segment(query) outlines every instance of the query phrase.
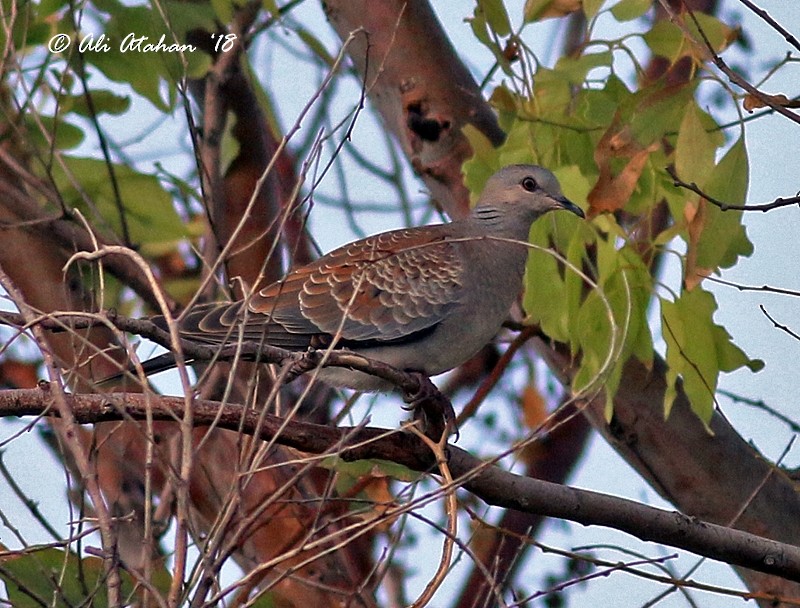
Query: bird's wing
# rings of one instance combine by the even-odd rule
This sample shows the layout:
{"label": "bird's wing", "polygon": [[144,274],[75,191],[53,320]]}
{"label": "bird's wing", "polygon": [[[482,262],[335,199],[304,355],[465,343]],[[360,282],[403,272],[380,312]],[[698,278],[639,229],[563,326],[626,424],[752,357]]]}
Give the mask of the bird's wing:
{"label": "bird's wing", "polygon": [[[362,239],[333,251],[313,263],[295,270],[284,279],[259,291],[249,302],[250,317],[247,324],[256,323],[259,315],[266,315],[278,334],[298,335],[321,334],[338,335],[343,341],[395,341],[438,324],[457,303],[461,297],[464,268],[455,243],[447,239],[445,226],[432,226],[422,230],[397,230]],[[271,329],[268,342],[275,344]]]}

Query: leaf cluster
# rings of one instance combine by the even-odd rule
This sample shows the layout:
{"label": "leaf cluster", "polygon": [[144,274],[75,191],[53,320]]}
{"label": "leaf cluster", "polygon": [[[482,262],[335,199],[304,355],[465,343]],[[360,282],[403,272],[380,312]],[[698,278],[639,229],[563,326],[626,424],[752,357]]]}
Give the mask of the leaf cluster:
{"label": "leaf cluster", "polygon": [[[668,21],[657,21],[642,32],[609,39],[591,35],[600,16],[620,23],[643,17],[651,3],[625,0],[605,9],[597,1],[578,4],[528,1],[525,16],[531,22],[568,10],[582,10],[591,34],[579,49],[547,68],[529,50],[519,63],[536,65],[532,92],[517,84],[530,67],[517,67],[507,60],[498,62],[506,78],[490,95],[508,135],[505,145],[495,149],[475,129],[466,130],[475,153],[464,169],[471,192],[478,192],[490,174],[505,164],[531,162],[548,167],[558,176],[566,196],[584,206],[592,222],[582,222],[568,214],[555,214],[533,226],[524,304],[529,323],[536,324],[554,340],[568,345],[581,364],[572,384],[576,393],[606,392],[609,415],[624,363],[633,356],[649,366],[659,337],[665,342],[670,386],[664,402],[667,415],[681,381],[697,415],[709,422],[719,373],[746,366],[755,371],[764,364],[747,357],[713,319],[716,306],[713,294],[702,287],[703,278],[733,265],[753,251],[739,212],[719,210],[696,194],[676,187],[666,168],[673,167],[682,180],[699,185],[702,191],[734,204],[744,202],[748,183],[748,162],[743,131],[732,142],[698,100],[698,77],[674,84],[648,80],[642,72],[637,83],[628,84],[624,77],[628,59],[642,43],[671,64],[690,60],[698,71],[702,66],[697,37]],[[471,26],[498,57],[502,54],[503,38],[512,35],[493,2],[480,2]],[[694,34],[700,27],[717,52],[722,52],[735,38],[734,30],[712,16],[699,15]],[[663,256],[677,256],[683,266],[683,280],[680,286],[658,284],[658,270]],[[650,310],[655,302],[660,303],[660,317]]]}

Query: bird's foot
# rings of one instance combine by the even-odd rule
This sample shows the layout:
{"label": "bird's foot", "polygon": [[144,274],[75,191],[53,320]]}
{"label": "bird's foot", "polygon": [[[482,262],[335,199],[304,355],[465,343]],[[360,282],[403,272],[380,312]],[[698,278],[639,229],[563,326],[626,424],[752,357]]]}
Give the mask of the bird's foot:
{"label": "bird's foot", "polygon": [[284,383],[288,384],[298,377],[313,370],[319,366],[321,359],[321,352],[310,347],[307,351],[299,353],[294,353],[285,364]]}
{"label": "bird's foot", "polygon": [[406,409],[413,412],[414,419],[420,421],[425,435],[437,442],[444,436],[454,433],[458,440],[458,430],[456,424],[456,416],[452,404],[448,398],[444,396],[425,374],[413,371],[408,373],[417,379],[419,387],[414,393],[405,393],[404,400],[407,404]]}

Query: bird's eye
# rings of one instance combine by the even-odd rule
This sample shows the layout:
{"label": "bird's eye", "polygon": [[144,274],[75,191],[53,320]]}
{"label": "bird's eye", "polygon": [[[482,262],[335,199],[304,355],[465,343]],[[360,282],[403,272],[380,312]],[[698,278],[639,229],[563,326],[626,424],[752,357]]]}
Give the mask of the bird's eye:
{"label": "bird's eye", "polygon": [[521,182],[522,187],[527,191],[534,192],[537,188],[537,184],[535,180],[531,177],[525,177]]}

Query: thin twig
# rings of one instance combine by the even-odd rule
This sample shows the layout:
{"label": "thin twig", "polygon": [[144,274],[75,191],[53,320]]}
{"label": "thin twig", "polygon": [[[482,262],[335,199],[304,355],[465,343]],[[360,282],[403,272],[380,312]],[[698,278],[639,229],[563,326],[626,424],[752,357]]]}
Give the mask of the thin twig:
{"label": "thin twig", "polygon": [[447,443],[447,437],[444,433],[439,441],[435,442],[425,435],[414,425],[408,425],[407,428],[422,441],[432,452],[435,456],[439,471],[442,477],[442,484],[446,489],[447,532],[444,536],[444,542],[441,560],[436,572],[416,601],[411,604],[410,608],[423,608],[429,603],[436,591],[444,581],[451,565],[455,538],[457,534],[458,506],[455,491],[457,486],[454,482],[450,469],[447,463],[446,447]]}
{"label": "thin twig", "polygon": [[745,397],[723,389],[718,389],[718,393],[730,399],[735,403],[740,403],[762,410],[779,421],[785,424],[794,433],[800,433],[800,424],[780,412],[776,409],[770,406],[764,401],[760,399],[753,399]]}
{"label": "thin twig", "polygon": [[673,185],[690,190],[715,206],[719,207],[723,211],[733,210],[746,211],[755,211],[766,212],[777,208],[795,205],[800,206],[800,196],[796,196],[785,198],[777,198],[773,202],[753,205],[744,205],[732,204],[721,201],[711,196],[702,190],[693,182],[689,183],[682,180],[678,177],[674,167],[668,166],[666,170],[673,180]]}
{"label": "thin twig", "polygon": [[[117,538],[114,522],[103,496],[96,468],[92,463],[81,442],[76,420],[68,403],[68,398],[44,332],[41,327],[33,327],[32,331],[41,351],[50,381],[47,393],[47,400],[58,413],[64,428],[62,435],[64,442],[80,473],[82,482],[91,498],[96,513],[102,545],[103,559],[108,606],[121,606],[121,584]],[[0,269],[0,284],[12,299],[28,322],[36,319],[36,313],[28,304],[9,276]]]}
{"label": "thin twig", "polygon": [[769,15],[766,10],[759,7],[749,0],[738,0],[784,37],[784,39],[798,50],[800,50],[800,42],[789,32],[784,28]]}
{"label": "thin twig", "polygon": [[772,322],[774,327],[778,329],[783,331],[795,339],[800,341],[800,335],[791,330],[788,326],[778,323],[766,310],[765,305],[758,305],[763,314]]}
{"label": "thin twig", "polygon": [[461,426],[464,422],[473,416],[475,412],[487,396],[500,380],[510,362],[517,351],[532,337],[538,334],[541,330],[536,326],[529,326],[520,327],[520,332],[514,339],[497,362],[488,377],[485,378],[472,397],[462,409],[457,419],[457,426]]}
{"label": "thin twig", "polygon": [[778,103],[769,95],[762,92],[748,82],[726,64],[713,48],[704,31],[696,19],[692,10],[684,4],[702,39],[702,44],[694,39],[691,33],[682,19],[670,5],[667,0],[659,0],[661,5],[670,17],[671,21],[677,25],[691,41],[695,42],[697,48],[707,61],[712,63],[727,76],[730,81],[778,112],[794,122],[800,124],[800,116]]}
{"label": "thin twig", "polygon": [[[483,461],[454,446],[449,446],[449,467],[456,484],[490,504],[568,520],[587,525],[598,525],[616,528],[647,541],[663,543],[728,563],[783,577],[789,580],[800,581],[800,548],[745,532],[701,521],[695,518],[645,505],[629,500],[524,477],[503,470],[490,462]],[[366,428],[356,431],[297,421],[288,422],[276,416],[266,416],[259,435],[263,439],[272,439],[277,428],[283,428],[279,443],[313,453],[329,453],[334,447],[339,458],[346,461],[376,458],[390,460],[416,470],[431,472],[432,462],[430,450],[414,434]],[[170,419],[181,414],[186,402],[181,398],[151,398],[151,404],[140,394],[117,394],[113,395],[64,395],[63,400],[77,423],[93,423],[122,418],[122,411],[133,417],[143,418],[147,407],[152,407],[153,419]],[[195,411],[195,425],[202,426],[220,418],[219,427],[253,432],[260,420],[260,413],[238,406],[195,400],[191,406]],[[0,411],[4,415],[40,415],[45,408],[46,392],[38,389],[0,391]],[[320,546],[315,540],[307,548]],[[62,412],[52,411],[50,416],[57,416]]]}
{"label": "thin twig", "polygon": [[755,286],[739,284],[716,277],[712,276],[707,276],[706,278],[711,281],[719,284],[735,288],[740,291],[758,291],[796,297],[800,297],[800,291],[787,289],[785,288],[774,287],[767,285]]}

